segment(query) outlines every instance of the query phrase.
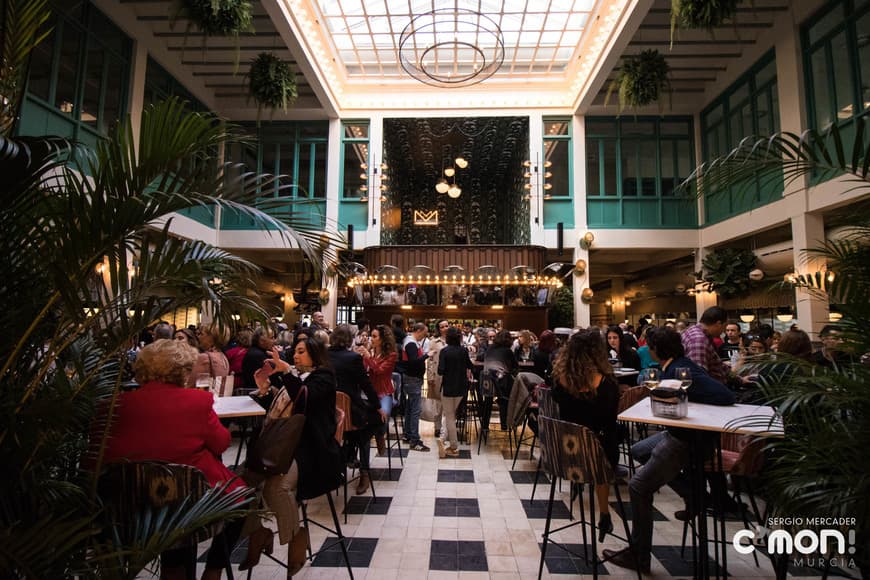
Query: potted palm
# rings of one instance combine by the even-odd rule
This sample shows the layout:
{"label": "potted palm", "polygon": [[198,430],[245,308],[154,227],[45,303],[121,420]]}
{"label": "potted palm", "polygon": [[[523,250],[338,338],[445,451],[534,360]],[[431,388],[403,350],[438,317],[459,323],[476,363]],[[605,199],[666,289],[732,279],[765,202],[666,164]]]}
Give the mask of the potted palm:
{"label": "potted palm", "polygon": [[[848,360],[829,369],[783,355],[756,363],[762,376],[773,377],[762,382],[762,390],[767,402],[776,407],[786,421],[785,438],[770,438],[767,445],[770,459],[765,479],[772,516],[818,515],[828,517],[856,518],[854,553],[848,553],[838,566],[844,568],[854,563],[866,578],[870,573],[870,469],[863,459],[870,444],[870,367],[861,360],[870,350],[870,303],[866,298],[870,291],[870,217],[866,211],[851,211],[845,221],[843,235],[812,250],[813,258],[824,258],[834,278],[812,274],[791,277],[790,283],[839,307],[842,349],[851,355]],[[853,142],[844,142],[836,125],[824,135],[811,130],[802,135],[783,133],[761,139],[746,139],[734,150],[697,168],[686,183],[703,178],[703,184],[715,191],[728,187],[748,187],[749,177],[791,181],[798,179],[842,177],[843,192],[870,192],[870,153],[864,144],[866,120],[858,120]],[[778,578],[785,578],[788,560],[776,560]],[[751,417],[746,422],[759,424],[757,419]]]}
{"label": "potted palm", "polygon": [[[245,510],[214,493],[166,518],[143,513],[151,522],[132,545],[114,544],[113,524],[103,517],[95,491],[106,429],[90,430],[108,421],[119,390],[125,354],[146,326],[178,309],[206,305],[220,324],[231,324],[232,312],[246,311],[267,317],[251,293],[258,270],[256,265],[202,241],[182,239],[171,234],[171,214],[198,204],[239,212],[303,249],[312,264],[320,264],[321,256],[311,248],[320,243],[322,233],[293,228],[293,215],[266,214],[247,203],[255,199],[257,188],[275,178],[239,172],[217,158],[223,144],[242,135],[211,115],[190,113],[180,101],[172,100],[145,108],[137,142],[128,121],[92,150],[56,139],[17,140],[0,134],[0,170],[6,177],[0,186],[4,202],[0,208],[0,262],[5,282],[0,286],[5,330],[0,337],[0,459],[6,472],[0,483],[0,568],[14,577],[59,578],[72,576],[134,578],[151,559],[184,535],[220,518],[243,516]],[[86,449],[94,469],[80,469]],[[104,405],[108,414],[96,414]]]}

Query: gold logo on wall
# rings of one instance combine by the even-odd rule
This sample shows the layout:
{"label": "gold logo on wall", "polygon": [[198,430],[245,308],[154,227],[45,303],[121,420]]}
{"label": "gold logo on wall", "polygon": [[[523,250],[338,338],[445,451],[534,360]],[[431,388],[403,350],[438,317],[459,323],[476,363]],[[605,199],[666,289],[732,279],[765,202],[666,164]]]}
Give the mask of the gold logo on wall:
{"label": "gold logo on wall", "polygon": [[414,210],[413,217],[415,227],[416,226],[438,226],[438,210],[425,211],[419,210]]}

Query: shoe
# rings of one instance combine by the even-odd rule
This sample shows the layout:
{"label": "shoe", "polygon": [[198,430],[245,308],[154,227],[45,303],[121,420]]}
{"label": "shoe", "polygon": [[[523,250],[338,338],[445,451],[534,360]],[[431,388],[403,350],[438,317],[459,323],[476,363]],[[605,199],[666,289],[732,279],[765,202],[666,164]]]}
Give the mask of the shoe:
{"label": "shoe", "polygon": [[434,434],[435,437],[438,438],[441,436],[441,430],[439,429],[435,429]]}
{"label": "shoe", "polygon": [[629,470],[625,466],[619,465],[614,469],[614,475],[616,479],[626,479],[629,475]]}
{"label": "shoe", "polygon": [[401,440],[403,443],[410,444],[410,440],[408,437],[408,436],[403,434],[401,438]]}
{"label": "shoe", "polygon": [[597,526],[599,532],[598,537],[598,541],[603,542],[605,538],[606,534],[613,532],[613,528],[614,530],[612,519],[609,513],[605,514],[601,514],[598,521]]}
{"label": "shoe", "polygon": [[444,459],[446,456],[446,449],[445,449],[443,441],[439,438],[437,438],[436,441],[438,448],[438,454],[440,459]]}
{"label": "shoe", "polygon": [[623,568],[634,570],[638,570],[644,573],[650,573],[650,564],[640,564],[628,548],[621,550],[616,550],[604,549],[602,553],[605,562],[609,562]]}
{"label": "shoe", "polygon": [[411,450],[423,452],[429,452],[430,448],[423,443],[422,441],[418,441],[410,447]]}
{"label": "shoe", "polygon": [[456,448],[450,447],[445,450],[445,453],[446,457],[459,457],[460,453],[458,449]]}
{"label": "shoe", "polygon": [[385,438],[384,434],[380,434],[375,437],[376,441],[377,451],[379,456],[385,456],[387,452],[386,449],[386,445]]}
{"label": "shoe", "polygon": [[686,509],[674,512],[675,519],[684,522],[693,521],[698,515],[698,511],[687,507]]}
{"label": "shoe", "polygon": [[272,554],[274,549],[274,532],[268,528],[260,527],[249,536],[248,550],[245,559],[238,568],[242,571],[252,568],[258,564],[262,553]]}
{"label": "shoe", "polygon": [[360,473],[360,475],[356,491],[356,495],[362,495],[369,489],[371,482],[368,472],[364,471]]}
{"label": "shoe", "polygon": [[306,552],[309,542],[309,533],[307,528],[301,528],[291,540],[288,546],[288,556],[287,577],[292,576],[299,572],[305,564],[306,560]]}

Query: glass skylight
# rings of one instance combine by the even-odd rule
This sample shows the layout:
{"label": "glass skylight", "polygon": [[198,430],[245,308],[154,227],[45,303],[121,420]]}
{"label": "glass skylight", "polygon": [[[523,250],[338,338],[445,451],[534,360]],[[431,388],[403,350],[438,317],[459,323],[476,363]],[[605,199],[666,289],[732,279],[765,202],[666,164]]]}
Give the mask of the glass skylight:
{"label": "glass skylight", "polygon": [[598,0],[469,0],[314,0],[320,15],[320,22],[331,41],[335,54],[343,65],[350,81],[372,76],[383,78],[409,78],[399,64],[399,39],[403,30],[415,16],[437,9],[462,8],[483,14],[497,23],[503,33],[505,45],[504,64],[493,78],[512,78],[564,73],[575,53]]}

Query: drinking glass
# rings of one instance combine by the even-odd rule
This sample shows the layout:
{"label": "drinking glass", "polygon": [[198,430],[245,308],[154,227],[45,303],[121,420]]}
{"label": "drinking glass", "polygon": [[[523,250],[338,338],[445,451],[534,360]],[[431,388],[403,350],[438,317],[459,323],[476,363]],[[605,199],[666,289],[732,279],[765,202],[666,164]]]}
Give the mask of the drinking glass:
{"label": "drinking glass", "polygon": [[691,369],[688,367],[677,367],[675,370],[675,378],[681,382],[681,389],[684,391],[688,390],[692,383],[692,378]]}
{"label": "drinking glass", "polygon": [[650,368],[646,370],[646,377],[643,382],[643,386],[651,391],[658,387],[661,377],[660,370],[656,368]]}

